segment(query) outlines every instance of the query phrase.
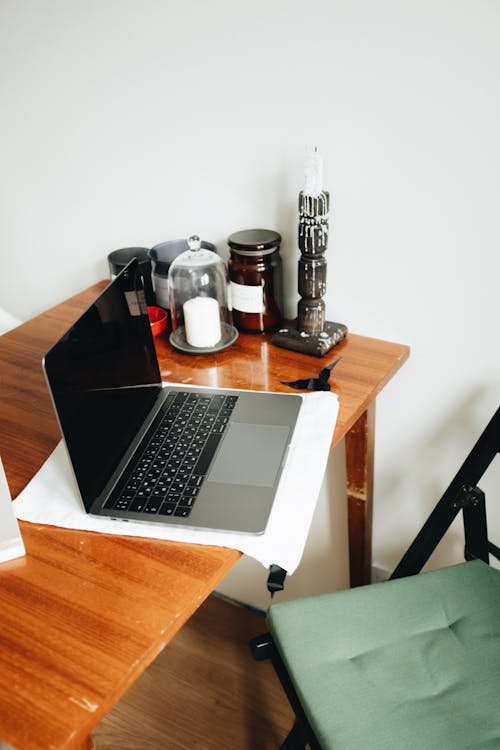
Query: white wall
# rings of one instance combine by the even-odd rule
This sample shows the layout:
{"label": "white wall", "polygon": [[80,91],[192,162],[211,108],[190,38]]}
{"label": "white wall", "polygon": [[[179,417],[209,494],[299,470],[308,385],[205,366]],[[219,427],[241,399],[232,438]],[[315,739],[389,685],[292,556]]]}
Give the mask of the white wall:
{"label": "white wall", "polygon": [[[295,311],[297,203],[306,149],[316,143],[324,155],[326,184],[333,196],[327,300],[328,318],[346,322],[352,331],[412,345],[412,358],[378,400],[377,455],[374,560],[385,568],[393,565],[498,404],[499,373],[498,322],[500,157],[499,144],[500,5],[490,0],[317,0],[308,4],[294,0],[183,0],[4,0],[0,5],[0,163],[0,306],[25,319],[106,275],[106,254],[114,248],[138,244],[148,246],[195,232],[216,243],[226,257],[225,239],[232,231],[261,225],[282,232],[288,314]],[[312,530],[302,575],[305,589],[318,579],[323,557],[310,551],[330,546],[320,539],[321,519]],[[330,506],[324,489],[317,514],[334,513],[334,529],[345,534],[343,499],[337,476]],[[334,538],[330,569],[345,570],[345,543]],[[245,562],[235,581],[228,579],[229,593],[253,588]],[[440,560],[454,560],[456,542],[447,545]]]}

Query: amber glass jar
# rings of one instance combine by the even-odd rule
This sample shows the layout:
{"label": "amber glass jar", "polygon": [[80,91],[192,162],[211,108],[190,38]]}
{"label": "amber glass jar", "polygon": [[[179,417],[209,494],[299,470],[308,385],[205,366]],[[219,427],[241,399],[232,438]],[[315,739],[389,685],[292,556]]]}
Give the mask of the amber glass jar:
{"label": "amber glass jar", "polygon": [[240,330],[250,332],[261,332],[278,328],[282,319],[282,267],[280,249],[281,235],[274,231],[262,229],[251,229],[234,233],[227,239],[230,250],[230,258],[228,264],[234,325]]}

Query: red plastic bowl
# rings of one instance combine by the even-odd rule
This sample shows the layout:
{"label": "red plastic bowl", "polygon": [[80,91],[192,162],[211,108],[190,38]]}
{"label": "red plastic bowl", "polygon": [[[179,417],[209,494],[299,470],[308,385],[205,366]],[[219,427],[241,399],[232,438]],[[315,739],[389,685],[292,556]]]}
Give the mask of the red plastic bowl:
{"label": "red plastic bowl", "polygon": [[167,318],[165,310],[159,307],[155,306],[148,306],[148,314],[151,326],[153,336],[157,336],[165,330],[167,322]]}

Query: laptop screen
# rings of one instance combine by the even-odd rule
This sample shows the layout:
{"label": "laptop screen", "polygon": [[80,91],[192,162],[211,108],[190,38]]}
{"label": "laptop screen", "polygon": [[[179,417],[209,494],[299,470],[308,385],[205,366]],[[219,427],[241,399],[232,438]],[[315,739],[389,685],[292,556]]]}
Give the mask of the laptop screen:
{"label": "laptop screen", "polygon": [[87,510],[106,485],[161,391],[161,377],[152,336],[138,263],[134,259],[114,280],[50,350],[44,358],[44,368],[62,432],[69,452],[83,501]]}

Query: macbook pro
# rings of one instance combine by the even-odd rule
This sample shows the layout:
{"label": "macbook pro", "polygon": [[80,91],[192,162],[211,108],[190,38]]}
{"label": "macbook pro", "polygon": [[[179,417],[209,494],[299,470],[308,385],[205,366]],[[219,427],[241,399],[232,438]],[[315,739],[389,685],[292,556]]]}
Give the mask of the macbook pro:
{"label": "macbook pro", "polygon": [[[302,403],[299,395],[163,385],[150,326],[139,265],[135,259],[123,270],[44,356],[43,364],[48,386],[85,511],[89,514],[108,517],[121,521],[138,521],[255,534],[264,532]],[[175,362],[169,367],[175,378]]]}

